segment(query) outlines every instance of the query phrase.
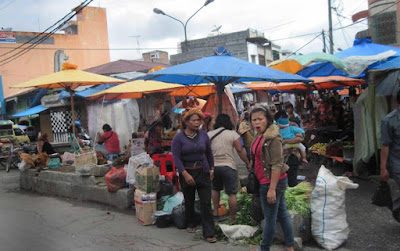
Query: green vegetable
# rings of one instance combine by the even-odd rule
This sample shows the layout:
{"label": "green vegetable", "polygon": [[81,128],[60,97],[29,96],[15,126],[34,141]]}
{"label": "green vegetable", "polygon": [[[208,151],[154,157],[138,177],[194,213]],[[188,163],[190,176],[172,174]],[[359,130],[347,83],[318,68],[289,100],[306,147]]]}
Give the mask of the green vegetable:
{"label": "green vegetable", "polygon": [[295,211],[299,213],[304,217],[308,216],[310,212],[310,199],[312,188],[309,182],[301,182],[296,186],[287,188],[285,192],[285,197],[286,201],[287,209]]}

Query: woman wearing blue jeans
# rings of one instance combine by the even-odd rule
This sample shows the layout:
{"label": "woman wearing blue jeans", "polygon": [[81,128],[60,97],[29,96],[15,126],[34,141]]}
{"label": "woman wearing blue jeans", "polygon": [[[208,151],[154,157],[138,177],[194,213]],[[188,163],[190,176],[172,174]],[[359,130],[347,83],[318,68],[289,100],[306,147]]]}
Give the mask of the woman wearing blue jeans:
{"label": "woman wearing blue jeans", "polygon": [[291,220],[287,210],[284,194],[287,184],[287,176],[286,172],[288,168],[283,159],[282,138],[279,133],[279,127],[273,124],[273,119],[271,113],[266,109],[262,107],[258,107],[253,109],[250,115],[250,119],[252,126],[257,134],[257,137],[252,145],[251,152],[253,159],[254,171],[260,184],[260,197],[265,221],[265,225],[263,231],[263,238],[261,246],[261,250],[270,250],[276,230],[276,221],[279,221],[282,227],[285,239],[285,247],[286,251],[293,251],[294,239]]}

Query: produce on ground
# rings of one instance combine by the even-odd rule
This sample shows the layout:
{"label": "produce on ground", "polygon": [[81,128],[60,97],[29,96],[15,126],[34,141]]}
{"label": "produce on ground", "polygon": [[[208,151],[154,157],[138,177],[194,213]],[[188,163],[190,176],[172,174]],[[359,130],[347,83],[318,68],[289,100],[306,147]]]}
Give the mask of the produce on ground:
{"label": "produce on ground", "polygon": [[304,217],[306,217],[309,215],[311,206],[310,201],[311,196],[312,188],[311,184],[308,182],[302,182],[300,183],[294,187],[289,187],[285,190],[285,194],[287,209],[290,210],[295,211],[299,213]]}
{"label": "produce on ground", "polygon": [[324,143],[317,143],[313,145],[312,145],[309,150],[314,151],[320,152],[321,153],[326,154],[326,144]]}

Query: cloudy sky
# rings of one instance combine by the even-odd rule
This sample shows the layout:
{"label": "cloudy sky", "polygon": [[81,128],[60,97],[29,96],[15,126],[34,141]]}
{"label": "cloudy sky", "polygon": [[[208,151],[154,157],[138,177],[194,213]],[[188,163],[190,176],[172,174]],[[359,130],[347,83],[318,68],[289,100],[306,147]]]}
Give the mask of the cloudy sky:
{"label": "cloudy sky", "polygon": [[[328,0],[226,0],[214,0],[191,19],[187,27],[188,39],[202,38],[212,34],[215,27],[222,26],[219,32],[228,33],[252,28],[264,33],[265,37],[279,45],[285,50],[298,51],[304,53],[321,51],[323,46],[321,36],[316,37],[323,29],[328,30]],[[107,9],[107,15],[111,60],[140,58],[140,53],[154,49],[166,50],[171,54],[177,53],[177,44],[185,39],[182,25],[176,21],[167,17],[153,13],[153,8],[158,8],[184,22],[205,3],[205,0],[94,0],[90,6],[102,7]],[[51,0],[0,0],[0,27],[11,27],[16,31],[43,31],[66,14],[74,7],[80,4],[82,0],[55,1]],[[334,35],[335,51],[339,48],[344,49],[351,47],[356,33],[367,28],[366,21],[341,29],[340,28],[352,24],[351,16],[359,11],[367,9],[367,0],[331,0],[339,15],[333,10],[333,19]]]}

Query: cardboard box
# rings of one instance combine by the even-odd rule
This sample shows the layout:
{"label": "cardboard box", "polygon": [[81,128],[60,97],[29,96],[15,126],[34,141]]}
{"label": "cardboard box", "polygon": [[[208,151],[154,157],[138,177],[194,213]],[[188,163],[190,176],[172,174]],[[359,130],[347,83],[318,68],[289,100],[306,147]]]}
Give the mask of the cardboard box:
{"label": "cardboard box", "polygon": [[[143,191],[136,189],[135,192],[134,196],[136,215],[138,221],[143,225],[151,225],[153,220],[152,217],[154,213],[155,211],[156,213],[156,206],[157,202],[156,199],[152,200],[148,200],[148,198],[156,198],[156,194],[154,193],[146,193]],[[142,199],[145,198],[145,200]]]}
{"label": "cardboard box", "polygon": [[159,175],[160,175],[158,167],[151,166],[149,167],[140,166],[136,169],[135,176],[135,188],[140,190],[146,193],[157,192],[158,188],[159,180]]}

